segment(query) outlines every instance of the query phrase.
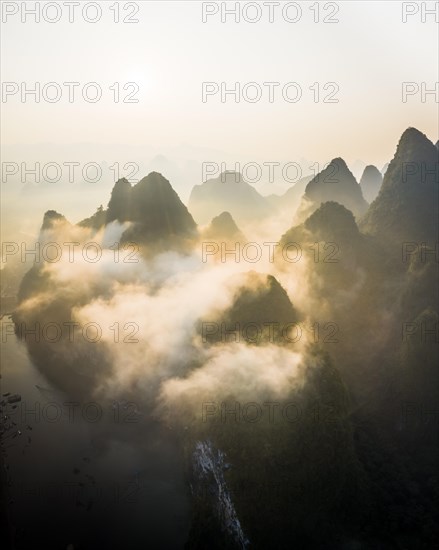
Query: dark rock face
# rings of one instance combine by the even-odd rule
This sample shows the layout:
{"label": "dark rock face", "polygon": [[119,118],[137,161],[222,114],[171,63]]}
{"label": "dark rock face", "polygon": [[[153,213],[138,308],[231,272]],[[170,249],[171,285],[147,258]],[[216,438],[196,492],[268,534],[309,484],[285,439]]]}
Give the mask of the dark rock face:
{"label": "dark rock face", "polygon": [[132,188],[130,183],[124,177],[116,182],[113,188],[108,206],[107,217],[106,221],[108,223],[114,220],[118,220],[121,222],[127,221],[131,219],[131,204]]}
{"label": "dark rock face", "polygon": [[358,293],[353,289],[360,284],[359,275],[365,269],[367,261],[371,271],[373,266],[381,261],[380,254],[371,246],[360,232],[351,211],[339,203],[330,201],[324,203],[302,223],[289,229],[281,238],[280,245],[277,250],[276,262],[280,270],[288,271],[295,265],[285,261],[285,257],[281,251],[287,246],[296,244],[301,247],[302,253],[301,259],[309,262],[310,267],[306,275],[314,294],[324,309],[328,304],[337,303],[344,300],[343,296],[352,292],[353,297]]}
{"label": "dark rock face", "polygon": [[196,522],[190,534],[190,542],[187,548],[226,548],[243,550],[249,546],[249,542],[242,528],[233,503],[224,475],[229,465],[225,461],[226,456],[221,450],[214,447],[210,440],[196,442],[190,465],[192,495],[196,508],[200,510],[200,516],[204,516],[204,520]]}
{"label": "dark rock face", "polygon": [[273,276],[250,271],[244,276],[234,276],[239,282],[236,298],[230,308],[223,312],[219,318],[210,320],[217,324],[218,330],[206,335],[206,341],[211,344],[240,341],[255,344],[273,343],[282,344],[288,342],[288,325],[298,321],[299,315],[290,300],[285,290]]}
{"label": "dark rock face", "polygon": [[98,207],[96,213],[89,217],[85,219],[77,224],[81,227],[88,228],[98,230],[106,225],[107,221],[107,211],[103,209],[102,205]]}
{"label": "dark rock face", "polygon": [[151,251],[187,248],[188,242],[196,238],[196,225],[191,215],[167,179],[157,172],[153,172],[139,181],[136,185],[132,186],[127,179],[123,178],[117,181],[113,188],[107,210],[99,207],[94,215],[81,221],[78,225],[86,228],[99,229],[114,221],[121,223],[130,222],[130,226],[122,234],[121,243],[132,242],[141,246],[147,246]]}
{"label": "dark rock face", "polygon": [[[297,422],[287,422],[280,414],[278,419],[262,415],[258,422],[246,422],[241,419],[217,417],[192,425],[185,436],[190,458],[189,468],[192,492],[194,496],[194,521],[187,546],[192,549],[211,548],[246,548],[249,540],[249,548],[289,548],[293,539],[302,548],[338,547],[327,543],[339,535],[341,523],[345,534],[357,530],[358,515],[353,504],[359,497],[366,508],[370,508],[369,487],[357,458],[349,416],[349,399],[339,374],[327,357],[316,355],[306,374],[306,381],[304,387],[276,403],[279,408],[287,407],[301,413]],[[326,518],[317,531],[311,518],[317,513]],[[331,418],[330,423],[316,419],[316,403],[319,409],[319,418]],[[232,411],[236,401],[232,397],[225,405]],[[265,528],[268,520],[271,528]]]}
{"label": "dark rock face", "polygon": [[324,202],[333,201],[340,203],[352,212],[357,218],[366,212],[368,204],[365,200],[359,185],[343,159],[337,158],[332,160],[330,164],[309,182],[306,188],[302,203],[299,209],[299,217],[302,221],[305,219]]}
{"label": "dark rock face", "polygon": [[41,231],[47,230],[48,229],[52,229],[57,222],[67,222],[66,218],[64,216],[53,210],[48,210],[44,215]]}
{"label": "dark rock face", "polygon": [[319,209],[314,212],[304,223],[304,227],[309,230],[318,238],[339,242],[354,241],[359,237],[359,231],[352,212],[339,203],[330,201],[322,204]]}
{"label": "dark rock face", "polygon": [[360,186],[364,197],[370,204],[376,197],[381,187],[383,177],[380,171],[376,167],[372,165],[368,165],[365,169],[360,180]]}
{"label": "dark rock face", "polygon": [[[196,225],[191,215],[170,184],[162,175],[156,172],[152,172],[136,184],[131,190],[130,204],[128,221],[134,222],[132,226],[122,234],[122,242],[132,241],[142,244],[151,244],[156,240],[168,242],[174,238],[190,238],[195,236],[196,230]],[[125,201],[126,187],[124,183],[122,195]],[[127,202],[122,202],[123,206]]]}
{"label": "dark rock face", "polygon": [[367,233],[395,241],[403,242],[407,240],[430,243],[436,241],[438,236],[438,202],[439,168],[438,150],[426,136],[414,128],[409,128],[403,134],[398,144],[396,152],[384,177],[381,189],[377,197],[371,205],[367,213],[360,223],[360,228]]}
{"label": "dark rock face", "polygon": [[189,210],[193,215],[196,221],[201,224],[206,223],[211,219],[224,211],[230,212],[233,218],[239,224],[259,218],[265,217],[273,213],[273,209],[265,199],[250,185],[242,178],[241,174],[234,172],[225,172],[217,178],[208,180],[202,184],[194,186],[191,193],[188,206]]}

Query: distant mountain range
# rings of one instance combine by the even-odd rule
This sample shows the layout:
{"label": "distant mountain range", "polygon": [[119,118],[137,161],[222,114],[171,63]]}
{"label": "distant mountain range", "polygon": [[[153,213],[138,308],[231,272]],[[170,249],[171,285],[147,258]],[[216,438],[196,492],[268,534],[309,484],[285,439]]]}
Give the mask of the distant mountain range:
{"label": "distant mountain range", "polygon": [[[124,177],[115,183],[107,209],[100,206],[92,216],[81,221],[78,226],[97,230],[114,221],[127,224],[121,238],[122,242],[134,241],[158,251],[161,247],[177,249],[196,239],[198,234],[196,220],[200,225],[211,224],[203,230],[203,237],[245,242],[246,238],[238,227],[252,221],[261,220],[285,211],[293,219],[295,212],[298,223],[303,222],[325,202],[339,203],[352,212],[363,232],[387,238],[408,239],[433,242],[438,237],[438,148],[425,135],[413,128],[409,128],[402,135],[395,154],[383,178],[376,166],[366,166],[359,185],[343,159],[336,158],[324,169],[314,177],[308,176],[301,179],[281,196],[275,195],[263,197],[237,172],[226,172],[193,188],[187,208],[182,202],[168,180],[157,172],[152,172],[133,186]],[[43,222],[43,230],[53,222],[65,218],[54,211],[48,211]],[[372,202],[369,209],[365,197]]]}
{"label": "distant mountain range", "polygon": [[374,165],[369,165],[365,167],[364,171],[360,180],[360,186],[364,197],[370,204],[376,197],[381,187],[383,176],[380,171]]}
{"label": "distant mountain range", "polygon": [[205,224],[225,210],[229,212],[239,225],[255,219],[265,218],[274,214],[275,210],[264,197],[257,192],[252,186],[245,181],[240,173],[231,171],[221,173],[219,177],[208,180],[200,185],[195,185],[190,195],[188,207],[198,224]]}
{"label": "distant mountain range", "polygon": [[300,203],[302,197],[305,192],[306,187],[313,177],[311,175],[302,178],[292,186],[282,195],[270,195],[264,198],[277,210],[287,210],[291,213],[294,213],[297,209]]}

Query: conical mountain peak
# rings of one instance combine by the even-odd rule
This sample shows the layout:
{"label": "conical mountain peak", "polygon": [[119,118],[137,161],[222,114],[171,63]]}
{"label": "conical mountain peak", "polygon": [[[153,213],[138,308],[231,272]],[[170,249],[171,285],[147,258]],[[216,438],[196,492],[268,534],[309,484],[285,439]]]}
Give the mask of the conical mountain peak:
{"label": "conical mountain peak", "polygon": [[48,229],[52,229],[54,225],[58,222],[67,222],[66,218],[61,214],[57,212],[54,210],[50,210],[46,211],[43,218],[43,222],[41,227],[41,231],[47,230]]}
{"label": "conical mountain peak", "polygon": [[414,127],[408,127],[403,133],[399,141],[397,149],[397,153],[405,153],[410,151],[418,147],[426,145],[431,143],[427,136]]}
{"label": "conical mountain peak", "polygon": [[218,239],[228,241],[234,241],[245,242],[245,238],[230,213],[225,211],[220,214],[220,215],[213,218],[211,222],[204,232],[203,238],[208,238],[216,240]]}
{"label": "conical mountain peak", "polygon": [[354,176],[343,159],[339,157],[332,160],[329,164],[310,181],[306,187],[303,201],[300,207],[299,218],[303,220],[305,219],[324,202],[333,201],[340,203],[353,212],[355,216],[362,216],[366,210],[368,205],[363,196],[361,189]]}
{"label": "conical mountain peak", "polygon": [[436,241],[438,229],[438,200],[439,160],[437,148],[425,135],[415,128],[408,128],[401,136],[394,157],[390,163],[383,180],[380,192],[370,207],[361,224],[362,229],[370,233],[393,239],[417,241]]}

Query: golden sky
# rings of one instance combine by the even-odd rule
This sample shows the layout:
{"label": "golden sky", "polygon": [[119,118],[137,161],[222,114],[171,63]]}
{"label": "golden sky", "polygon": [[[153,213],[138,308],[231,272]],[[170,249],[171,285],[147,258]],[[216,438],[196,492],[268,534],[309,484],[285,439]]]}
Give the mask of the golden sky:
{"label": "golden sky", "polygon": [[[434,141],[438,140],[438,104],[432,94],[422,103],[420,92],[402,103],[402,82],[413,82],[431,89],[438,80],[438,31],[433,14],[422,23],[420,12],[402,21],[402,1],[322,3],[318,23],[313,20],[316,15],[313,2],[300,2],[301,15],[296,23],[288,23],[277,10],[273,24],[269,22],[266,8],[259,22],[235,21],[230,16],[223,24],[219,13],[202,22],[202,1],[139,2],[138,24],[114,23],[109,2],[100,2],[103,14],[100,21],[88,24],[78,12],[73,23],[68,23],[68,14],[64,11],[59,23],[20,21],[20,13],[9,17],[2,25],[2,79],[32,88],[35,84],[79,82],[74,103],[69,103],[66,86],[58,103],[36,102],[30,97],[22,104],[19,93],[2,100],[2,140],[5,145],[46,144],[70,145],[73,159],[77,143],[89,143],[90,159],[95,158],[94,149],[112,144],[165,150],[182,144],[222,151],[234,156],[264,160],[307,158],[319,162],[338,156],[380,165],[392,157],[398,138],[407,126],[416,126]],[[263,90],[262,99],[254,104],[245,100],[221,102],[219,93],[202,102],[202,82],[224,82],[227,87],[255,81]],[[115,103],[110,85],[120,83],[122,96],[132,90],[122,91],[125,82],[136,82],[138,103]],[[102,89],[102,100],[89,104],[80,96],[83,84],[96,81]],[[297,82],[303,95],[298,102],[291,103],[283,99],[281,89],[289,82]],[[329,82],[336,83],[338,103],[322,103],[321,98],[335,88],[322,88]],[[264,82],[279,82],[271,104]],[[316,86],[317,82],[321,99],[316,104],[313,100]],[[120,2],[122,17],[128,13],[127,2]],[[322,23],[322,18],[339,19],[339,23]]]}

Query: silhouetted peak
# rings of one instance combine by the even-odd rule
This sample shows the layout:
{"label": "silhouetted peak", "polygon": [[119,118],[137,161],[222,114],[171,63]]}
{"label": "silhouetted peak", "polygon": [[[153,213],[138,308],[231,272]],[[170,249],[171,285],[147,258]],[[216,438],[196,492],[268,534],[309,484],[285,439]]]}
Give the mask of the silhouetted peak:
{"label": "silhouetted peak", "polygon": [[129,181],[125,178],[120,178],[115,184],[113,188],[113,190],[116,189],[132,187]]}
{"label": "silhouetted peak", "polygon": [[339,157],[332,159],[329,163],[316,177],[317,178],[321,177],[325,175],[332,175],[332,179],[336,179],[337,175],[348,176],[352,177],[355,181],[355,179],[352,173],[343,158]]}
{"label": "silhouetted peak", "polygon": [[144,216],[147,214],[154,217],[158,213],[167,211],[170,215],[172,211],[177,216],[177,211],[181,208],[186,209],[179,199],[178,195],[173,188],[171,184],[161,173],[153,171],[139,181],[132,189],[132,209],[134,221],[144,221]]}
{"label": "silhouetted peak", "polygon": [[322,235],[326,238],[330,236],[336,239],[347,237],[357,236],[359,232],[354,216],[352,212],[339,203],[333,201],[329,201],[322,204],[304,223],[305,228],[318,235]]}
{"label": "silhouetted peak", "polygon": [[[245,327],[249,325],[261,327],[254,334],[249,332],[243,339],[252,344],[268,342],[281,344],[286,339],[281,337],[290,324],[299,320],[299,316],[289,298],[287,293],[274,276],[253,271],[242,273],[237,273],[230,276],[227,283],[235,290],[233,304],[217,318],[218,323],[223,323],[233,340],[234,336],[232,334],[236,327]],[[219,331],[207,337],[207,341],[212,344],[222,342],[222,336]],[[270,331],[269,325],[277,324],[277,329]],[[229,341],[226,334],[225,339]]]}
{"label": "silhouetted peak", "polygon": [[170,183],[161,173],[153,171],[131,188],[130,205],[128,221],[134,222],[133,226],[129,228],[123,233],[121,241],[126,242],[130,241],[143,243],[147,243],[151,248],[155,240],[155,246],[164,239],[168,242],[162,246],[170,247],[174,238],[173,246],[179,247],[176,237],[186,238],[196,236],[196,224]]}
{"label": "silhouetted peak", "polygon": [[375,177],[381,180],[382,179],[382,175],[381,173],[376,166],[372,165],[367,165],[364,170],[360,181],[360,185],[365,180],[371,178],[375,178]]}
{"label": "silhouetted peak", "polygon": [[49,210],[45,212],[41,229],[42,231],[45,230],[53,228],[53,225],[57,222],[67,222],[66,218],[65,217],[54,210]]}
{"label": "silhouetted peak", "polygon": [[399,145],[400,145],[406,142],[411,142],[415,141],[428,139],[425,134],[424,135],[421,131],[414,127],[408,127],[402,134],[400,138]]}
{"label": "silhouetted peak", "polygon": [[213,218],[211,223],[211,227],[215,229],[226,229],[230,231],[239,231],[239,229],[229,212],[225,211],[220,214],[220,215]]}
{"label": "silhouetted peak", "polygon": [[218,216],[214,217],[204,233],[204,238],[223,239],[244,242],[245,238],[229,212],[225,211]]}
{"label": "silhouetted peak", "polygon": [[139,181],[132,189],[150,187],[155,187],[157,188],[161,186],[168,188],[172,188],[170,183],[160,172],[153,171]]}
{"label": "silhouetted peak", "polygon": [[434,145],[425,135],[415,128],[408,128],[402,135],[398,143],[395,154],[387,170],[379,193],[361,223],[362,230],[375,235],[383,236],[400,241],[406,240],[415,241],[433,241],[437,240],[438,220],[438,189],[437,178],[439,166],[438,161],[438,151]]}
{"label": "silhouetted peak", "polygon": [[438,155],[437,150],[433,144],[425,135],[415,128],[408,128],[402,135],[398,143],[395,155],[391,162],[384,178],[383,187],[387,187],[391,185],[403,186],[424,183],[434,183],[438,180],[434,169],[435,167],[437,172]]}
{"label": "silhouetted peak", "polygon": [[339,157],[331,160],[331,162],[309,182],[306,188],[306,193],[307,195],[327,184],[337,184],[341,183],[354,184],[358,186],[358,184],[354,176],[343,159]]}
{"label": "silhouetted peak", "polygon": [[[355,216],[361,216],[366,211],[368,204],[363,196],[361,188],[354,176],[343,159],[339,157],[334,159],[307,184],[305,191],[305,199],[301,207],[300,218],[304,219],[310,215],[310,210],[314,210],[322,203],[330,201],[334,201],[343,205],[353,212]],[[308,202],[311,201],[311,208]]]}
{"label": "silhouetted peak", "polygon": [[413,156],[414,153],[425,148],[430,148],[432,144],[425,134],[424,134],[415,128],[411,127],[403,132],[399,141],[397,148],[396,155],[402,155],[408,157]]}
{"label": "silhouetted peak", "polygon": [[350,171],[346,163],[343,158],[339,157],[332,159],[330,163],[329,162],[329,166],[333,165],[337,165],[339,169]]}
{"label": "silhouetted peak", "polygon": [[108,206],[108,210],[106,218],[107,223],[109,223],[116,219],[123,222],[129,219],[130,215],[131,199],[132,187],[129,181],[125,178],[120,178],[115,184],[112,190],[111,197]]}

